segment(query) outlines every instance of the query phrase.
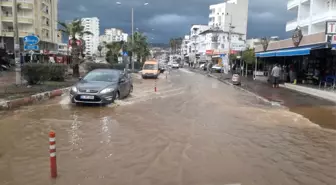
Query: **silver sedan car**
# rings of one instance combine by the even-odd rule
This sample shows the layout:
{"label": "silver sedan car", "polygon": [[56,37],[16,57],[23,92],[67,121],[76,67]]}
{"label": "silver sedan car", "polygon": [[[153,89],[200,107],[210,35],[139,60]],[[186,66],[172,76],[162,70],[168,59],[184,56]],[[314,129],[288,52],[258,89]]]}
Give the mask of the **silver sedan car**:
{"label": "silver sedan car", "polygon": [[132,92],[133,88],[132,78],[127,72],[119,70],[109,69],[97,69],[90,72],[85,76],[71,88],[70,93],[70,99],[72,103],[79,103],[102,104],[106,104],[113,103],[117,99],[126,97]]}

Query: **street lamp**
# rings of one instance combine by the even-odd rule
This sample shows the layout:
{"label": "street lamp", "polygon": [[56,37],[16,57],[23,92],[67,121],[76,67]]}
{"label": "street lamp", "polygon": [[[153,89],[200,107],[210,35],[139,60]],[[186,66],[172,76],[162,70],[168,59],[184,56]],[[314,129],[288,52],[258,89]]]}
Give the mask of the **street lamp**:
{"label": "street lamp", "polygon": [[[131,40],[132,38],[131,42],[133,47],[134,41],[134,9],[132,6],[131,11],[131,23],[132,35]],[[134,70],[134,62],[133,58],[131,62],[132,64],[132,70]],[[122,5],[122,3],[120,2],[116,2],[117,5]],[[147,3],[142,4],[145,6],[149,5],[149,3],[145,2]]]}
{"label": "street lamp", "polygon": [[232,15],[228,13],[226,13],[226,16],[230,16],[229,31],[228,35],[229,47],[228,55],[227,55],[228,57],[228,61],[230,65],[230,69],[232,74],[233,74],[232,68],[232,64],[230,60],[231,50],[231,35],[234,28],[235,28],[232,24]]}

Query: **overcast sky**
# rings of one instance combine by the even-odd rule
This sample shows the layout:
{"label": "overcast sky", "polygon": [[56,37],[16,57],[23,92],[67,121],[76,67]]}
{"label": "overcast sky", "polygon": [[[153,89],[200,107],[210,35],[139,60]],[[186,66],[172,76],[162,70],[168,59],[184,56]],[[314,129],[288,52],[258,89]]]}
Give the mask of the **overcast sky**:
{"label": "overcast sky", "polygon": [[[62,21],[71,20],[75,18],[88,17],[98,17],[100,20],[100,30],[102,35],[104,29],[113,27],[123,29],[126,33],[131,33],[131,8],[134,7],[134,22],[135,28],[139,28],[139,31],[145,32],[154,43],[168,42],[169,38],[182,36],[188,33],[192,24],[208,24],[209,5],[223,2],[223,0],[115,0],[59,0],[59,19]],[[287,21],[291,20],[296,16],[286,10],[287,0],[249,0],[248,36],[248,38],[254,37],[271,36],[279,36],[283,38],[289,37],[289,34],[285,32],[285,25]],[[117,1],[121,2],[121,6],[116,4]],[[144,3],[150,3],[145,7]]]}

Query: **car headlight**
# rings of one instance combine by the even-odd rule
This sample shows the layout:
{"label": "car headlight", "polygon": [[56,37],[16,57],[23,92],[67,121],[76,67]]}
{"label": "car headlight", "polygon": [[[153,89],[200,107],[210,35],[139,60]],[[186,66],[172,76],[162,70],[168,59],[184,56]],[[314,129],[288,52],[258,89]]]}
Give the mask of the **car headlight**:
{"label": "car headlight", "polygon": [[112,88],[105,88],[107,89],[102,89],[104,90],[100,91],[100,93],[104,93],[103,94],[112,92],[115,90]]}
{"label": "car headlight", "polygon": [[78,90],[74,85],[71,89],[72,92],[77,92]]}

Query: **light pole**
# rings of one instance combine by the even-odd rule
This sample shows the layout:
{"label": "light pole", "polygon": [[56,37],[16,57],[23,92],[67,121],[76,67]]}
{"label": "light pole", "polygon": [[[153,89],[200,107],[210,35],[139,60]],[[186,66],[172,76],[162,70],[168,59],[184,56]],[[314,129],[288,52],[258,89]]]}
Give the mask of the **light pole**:
{"label": "light pole", "polygon": [[[132,6],[131,11],[131,33],[132,31],[131,42],[132,47],[133,49],[134,41],[134,9]],[[133,58],[131,62],[132,66],[132,70],[134,70],[134,62]],[[122,3],[120,2],[116,2],[117,5],[122,5]],[[150,3],[144,3],[144,6],[146,6]]]}
{"label": "light pole", "polygon": [[20,44],[19,39],[18,22],[18,17],[17,13],[18,7],[17,0],[13,0],[13,5],[12,9],[13,15],[13,20],[14,36],[13,41],[14,39],[14,52],[16,68],[15,67],[16,77],[16,85],[21,85],[21,71],[20,54]]}
{"label": "light pole", "polygon": [[233,26],[232,25],[232,15],[228,13],[225,15],[229,15],[230,17],[229,29],[228,36],[228,40],[229,44],[228,48],[229,46],[228,51],[228,56],[227,54],[228,58],[228,61],[230,65],[230,69],[232,74],[233,74],[232,67],[232,63],[230,59],[231,51],[231,36],[232,32],[235,27]]}

